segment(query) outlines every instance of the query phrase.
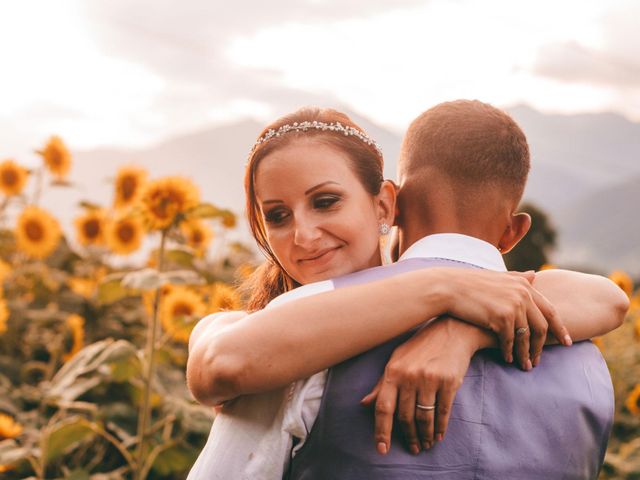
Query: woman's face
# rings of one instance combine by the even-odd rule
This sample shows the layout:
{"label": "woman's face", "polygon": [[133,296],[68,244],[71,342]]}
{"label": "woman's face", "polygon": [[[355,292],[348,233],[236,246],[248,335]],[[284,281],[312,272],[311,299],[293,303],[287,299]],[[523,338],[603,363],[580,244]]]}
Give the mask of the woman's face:
{"label": "woman's face", "polygon": [[383,221],[389,222],[384,206],[379,197],[368,193],[352,170],[350,158],[338,149],[315,139],[301,139],[293,141],[269,154],[261,160],[256,170],[255,183],[256,196],[261,209],[270,247],[281,265],[291,277],[301,284],[305,284],[346,274],[380,264],[379,245],[379,224]]}

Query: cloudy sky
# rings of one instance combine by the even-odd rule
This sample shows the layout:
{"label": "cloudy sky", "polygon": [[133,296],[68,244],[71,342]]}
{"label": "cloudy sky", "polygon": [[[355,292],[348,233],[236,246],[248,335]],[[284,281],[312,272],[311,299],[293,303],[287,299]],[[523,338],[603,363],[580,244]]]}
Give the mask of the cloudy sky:
{"label": "cloudy sky", "polygon": [[463,97],[481,99],[503,107],[523,103],[546,112],[575,112],[614,111],[640,122],[640,2],[629,0],[596,1],[588,0],[281,0],[184,0],[19,0],[0,4],[0,157],[25,158],[53,132],[62,135],[74,150],[103,146],[143,147],[168,137],[249,116],[265,121],[306,103],[348,108],[400,132],[417,113],[440,101]]}

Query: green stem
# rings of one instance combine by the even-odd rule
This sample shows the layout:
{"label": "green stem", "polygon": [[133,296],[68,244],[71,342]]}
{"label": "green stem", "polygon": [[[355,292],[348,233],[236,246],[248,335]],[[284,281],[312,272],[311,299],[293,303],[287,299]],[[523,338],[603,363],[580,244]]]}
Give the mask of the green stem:
{"label": "green stem", "polygon": [[32,205],[37,206],[39,202],[42,191],[43,185],[43,166],[41,165],[36,172],[36,184],[33,198]]}
{"label": "green stem", "polygon": [[[161,291],[161,288],[157,288],[155,293],[152,317],[147,329],[146,358],[146,370],[144,377],[143,400],[138,420],[138,431],[136,461],[136,473],[135,478],[138,480],[144,480],[148,471],[145,467],[146,440],[151,410],[150,400],[151,396],[151,387],[155,364],[154,360],[156,347],[156,341],[158,326],[158,315]],[[158,271],[162,272],[163,268],[165,247],[167,234],[167,230],[162,230],[160,247],[158,255]]]}

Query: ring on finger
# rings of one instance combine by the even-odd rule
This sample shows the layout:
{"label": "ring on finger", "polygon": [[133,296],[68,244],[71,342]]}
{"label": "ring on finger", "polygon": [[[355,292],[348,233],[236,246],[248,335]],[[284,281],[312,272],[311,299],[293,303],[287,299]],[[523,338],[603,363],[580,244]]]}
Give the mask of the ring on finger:
{"label": "ring on finger", "polygon": [[520,337],[524,335],[529,331],[529,327],[520,327],[515,330],[516,337]]}
{"label": "ring on finger", "polygon": [[416,408],[421,410],[430,411],[434,410],[436,409],[436,405],[424,405],[417,403],[416,404]]}

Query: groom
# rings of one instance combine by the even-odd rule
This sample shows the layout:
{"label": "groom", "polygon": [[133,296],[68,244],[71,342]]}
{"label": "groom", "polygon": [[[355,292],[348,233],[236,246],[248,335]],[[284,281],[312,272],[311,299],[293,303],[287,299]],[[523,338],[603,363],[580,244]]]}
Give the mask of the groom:
{"label": "groom", "polygon": [[[493,338],[477,328],[445,318],[427,325],[409,340],[408,334],[331,368],[318,417],[303,447],[291,462],[289,479],[508,479],[573,479],[596,478],[604,456],[613,416],[613,395],[610,377],[601,355],[589,341],[569,347],[547,347],[542,365],[527,374],[501,362],[497,355],[485,351],[474,356],[450,412],[442,411],[436,400],[454,392],[434,392],[426,398],[410,398],[408,404],[418,408],[403,417],[406,425],[417,423],[434,431],[435,444],[424,437],[420,443],[415,428],[404,427],[416,454],[416,443],[429,449],[414,456],[402,448],[389,449],[390,436],[394,446],[402,442],[397,428],[390,432],[401,381],[387,371],[377,389],[375,434],[379,452],[370,448],[374,431],[370,411],[359,404],[389,362],[413,364],[430,353],[429,361],[437,361],[437,350],[448,349],[471,337],[459,331],[475,330],[477,345],[491,345]],[[334,281],[336,288],[371,281],[403,271],[434,266],[452,266],[506,270],[500,253],[511,249],[530,227],[529,218],[513,214],[522,196],[529,167],[529,152],[524,134],[508,114],[478,101],[460,101],[442,103],[420,115],[410,126],[404,138],[399,166],[400,194],[400,261],[391,266],[350,275]],[[444,439],[437,433],[445,428],[436,420],[450,416]],[[375,401],[370,394],[364,403]]]}

